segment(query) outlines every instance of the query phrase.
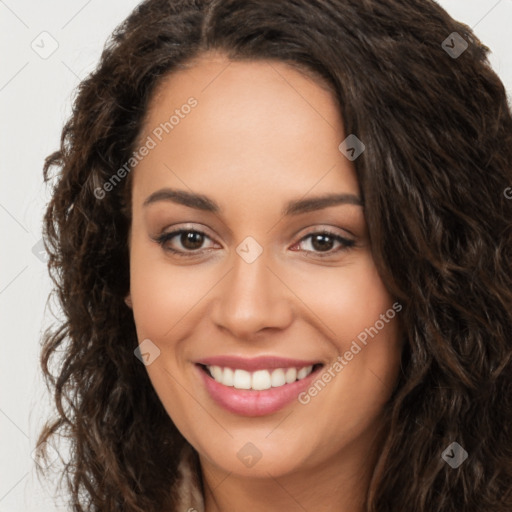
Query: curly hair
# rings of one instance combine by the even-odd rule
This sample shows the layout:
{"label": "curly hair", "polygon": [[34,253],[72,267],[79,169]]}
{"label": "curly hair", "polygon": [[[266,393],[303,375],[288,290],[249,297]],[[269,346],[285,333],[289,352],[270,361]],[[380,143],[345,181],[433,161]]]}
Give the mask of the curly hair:
{"label": "curly hair", "polygon": [[[175,509],[171,488],[176,476],[179,452],[187,443],[162,406],[143,365],[133,356],[137,343],[133,314],[123,301],[129,290],[130,174],[101,199],[96,192],[132,157],[150,100],[161,80],[211,49],[221,51],[232,60],[274,59],[328,83],[338,103],[346,134],[356,133],[367,149],[354,163],[364,200],[373,257],[385,286],[401,302],[405,341],[398,383],[385,411],[389,429],[372,476],[366,505],[368,512],[414,511],[419,512],[503,512],[512,510],[512,202],[503,191],[512,185],[512,116],[504,86],[490,66],[486,48],[468,26],[456,21],[432,0],[146,0],[111,34],[96,69],[79,85],[72,112],[63,129],[59,150],[45,158],[44,181],[55,180],[43,224],[49,271],[65,318],[43,334],[41,364],[47,387],[53,394],[56,414],[45,425],[38,438],[40,456],[45,458],[46,441],[65,436],[71,441],[70,457],[63,470],[74,511],[148,512]],[[444,449],[456,440],[470,456],[455,470],[440,458]],[[459,56],[449,55],[442,43],[456,32],[468,45]],[[53,374],[49,365],[58,357],[57,371]]]}

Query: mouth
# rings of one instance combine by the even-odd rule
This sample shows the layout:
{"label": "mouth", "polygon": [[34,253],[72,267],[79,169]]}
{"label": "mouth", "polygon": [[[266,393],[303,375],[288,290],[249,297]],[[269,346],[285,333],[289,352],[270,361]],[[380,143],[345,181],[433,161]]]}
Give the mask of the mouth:
{"label": "mouth", "polygon": [[[270,368],[259,368],[252,371],[235,367],[195,363],[198,376],[205,390],[214,403],[233,414],[252,417],[269,415],[277,412],[297,401],[301,393],[310,387],[324,366],[323,362],[303,366],[301,362],[298,366],[276,367],[272,363]],[[304,407],[301,402],[300,407]]]}
{"label": "mouth", "polygon": [[251,372],[243,369],[225,366],[198,364],[201,370],[212,379],[223,386],[232,387],[239,390],[263,391],[273,388],[279,388],[300,381],[304,379],[324,366],[321,362],[315,364],[306,366],[262,369]]}

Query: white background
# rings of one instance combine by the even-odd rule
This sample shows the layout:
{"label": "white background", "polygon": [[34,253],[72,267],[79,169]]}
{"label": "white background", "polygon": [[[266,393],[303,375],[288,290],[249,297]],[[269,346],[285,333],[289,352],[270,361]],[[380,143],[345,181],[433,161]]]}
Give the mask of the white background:
{"label": "white background", "polygon": [[[1,181],[0,194],[0,227],[2,235],[0,246],[0,318],[2,335],[0,365],[0,512],[53,512],[66,509],[55,506],[50,496],[38,484],[31,455],[42,420],[46,417],[49,399],[43,386],[38,364],[41,329],[51,321],[50,313],[45,313],[45,303],[51,288],[45,264],[32,250],[40,239],[42,216],[48,197],[42,178],[43,159],[58,148],[61,129],[71,110],[72,93],[79,83],[96,66],[104,43],[114,28],[125,18],[138,2],[134,0],[49,0],[42,2],[22,0],[0,0],[0,38],[2,45],[2,64],[0,68],[0,121],[2,125],[0,156]],[[512,97],[512,56],[511,52],[512,0],[441,0],[440,4],[455,18],[472,27],[477,35],[492,51],[491,62]],[[45,38],[45,48],[50,48],[51,40],[41,34],[46,31],[58,42],[58,49],[44,60],[31,48]]]}

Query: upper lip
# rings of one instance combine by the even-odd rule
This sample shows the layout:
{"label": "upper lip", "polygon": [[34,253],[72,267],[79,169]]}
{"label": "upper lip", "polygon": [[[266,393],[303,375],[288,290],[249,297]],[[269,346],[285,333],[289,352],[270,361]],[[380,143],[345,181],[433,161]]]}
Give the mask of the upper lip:
{"label": "upper lip", "polygon": [[194,362],[201,365],[227,367],[235,369],[242,369],[250,372],[258,370],[284,368],[291,368],[289,367],[299,368],[316,365],[321,361],[313,361],[285,358],[274,356],[263,356],[252,358],[244,358],[236,356],[224,355],[226,356],[215,356],[201,359]]}

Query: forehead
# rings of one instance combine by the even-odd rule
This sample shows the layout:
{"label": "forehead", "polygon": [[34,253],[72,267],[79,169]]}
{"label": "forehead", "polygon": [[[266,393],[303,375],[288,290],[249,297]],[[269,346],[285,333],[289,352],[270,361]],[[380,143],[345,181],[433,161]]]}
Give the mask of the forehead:
{"label": "forehead", "polygon": [[276,132],[271,127],[276,118],[288,118],[288,133],[296,126],[308,123],[316,127],[322,122],[324,131],[329,128],[333,131],[344,131],[339,114],[340,110],[331,86],[311,70],[299,70],[286,62],[271,60],[244,60],[232,61],[220,52],[209,52],[183,65],[160,80],[149,102],[145,118],[144,131],[149,131],[163,121],[169,120],[169,115],[182,106],[190,97],[196,98],[200,108],[194,110],[194,117],[198,117],[197,112],[202,113],[201,122],[208,121],[207,114],[218,113],[217,128],[229,128],[231,119],[231,125],[244,125],[243,121],[253,114],[251,121],[254,127],[266,127],[270,133]]}
{"label": "forehead", "polygon": [[[184,89],[206,95],[214,89],[219,93],[219,87],[229,92],[235,89],[239,93],[244,90],[250,90],[263,85],[268,91],[277,93],[285,84],[306,101],[311,101],[310,106],[315,109],[331,109],[336,94],[333,85],[324,78],[319,72],[300,63],[282,61],[274,59],[241,59],[233,60],[221,51],[214,50],[203,53],[188,61],[179,64],[176,68],[159,79],[152,96],[150,106],[154,106],[167,93],[175,93]],[[221,82],[220,86],[212,87],[215,82]],[[320,96],[319,89],[324,93]]]}
{"label": "forehead", "polygon": [[192,61],[185,68],[171,73],[160,82],[150,101],[139,141],[154,140],[154,146],[146,157],[136,166],[135,180],[145,185],[146,192],[165,181],[174,181],[181,176],[188,187],[218,187],[220,183],[228,184],[232,189],[239,186],[264,193],[263,184],[278,188],[294,186],[297,194],[304,193],[322,179],[324,189],[345,183],[353,192],[357,187],[357,180],[350,164],[337,148],[345,136],[340,111],[334,96],[324,84],[282,62],[262,60],[254,61],[231,61],[221,55],[215,54]]}

